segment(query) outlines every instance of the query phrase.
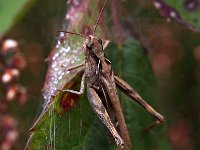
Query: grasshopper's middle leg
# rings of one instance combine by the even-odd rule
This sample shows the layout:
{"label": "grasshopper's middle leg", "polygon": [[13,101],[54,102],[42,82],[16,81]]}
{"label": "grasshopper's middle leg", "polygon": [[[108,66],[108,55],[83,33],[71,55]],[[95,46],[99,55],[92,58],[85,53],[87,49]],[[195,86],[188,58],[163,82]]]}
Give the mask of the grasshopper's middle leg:
{"label": "grasshopper's middle leg", "polygon": [[[69,67],[68,66],[67,71],[75,70],[76,69],[84,66],[85,62],[82,62],[82,63],[75,66]],[[64,65],[63,67],[65,67]]]}
{"label": "grasshopper's middle leg", "polygon": [[85,72],[82,77],[81,84],[80,91],[76,91],[68,89],[64,90],[60,90],[60,91],[65,92],[67,92],[75,94],[80,95],[84,93],[85,85]]}
{"label": "grasshopper's middle leg", "polygon": [[101,120],[106,126],[109,130],[113,136],[117,145],[119,145],[121,148],[122,150],[124,147],[124,142],[123,140],[118,133],[115,128],[103,104],[101,100],[96,92],[93,88],[88,86],[88,99],[93,109]]}

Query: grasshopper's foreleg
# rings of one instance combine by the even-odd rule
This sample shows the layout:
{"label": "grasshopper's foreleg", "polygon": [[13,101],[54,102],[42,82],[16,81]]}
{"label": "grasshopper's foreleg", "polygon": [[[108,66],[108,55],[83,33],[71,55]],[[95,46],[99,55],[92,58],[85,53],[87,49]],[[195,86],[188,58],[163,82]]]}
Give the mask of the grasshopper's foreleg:
{"label": "grasshopper's foreleg", "polygon": [[96,92],[93,88],[89,87],[88,88],[88,99],[93,109],[98,116],[101,120],[106,126],[109,130],[113,136],[117,145],[119,145],[121,148],[122,150],[124,147],[124,142],[123,140],[116,130],[104,106],[101,100]]}
{"label": "grasshopper's foreleg", "polygon": [[75,94],[80,95],[84,93],[85,85],[85,72],[82,77],[81,84],[80,91],[68,90],[70,89],[64,90],[60,90],[63,92],[69,92]]}

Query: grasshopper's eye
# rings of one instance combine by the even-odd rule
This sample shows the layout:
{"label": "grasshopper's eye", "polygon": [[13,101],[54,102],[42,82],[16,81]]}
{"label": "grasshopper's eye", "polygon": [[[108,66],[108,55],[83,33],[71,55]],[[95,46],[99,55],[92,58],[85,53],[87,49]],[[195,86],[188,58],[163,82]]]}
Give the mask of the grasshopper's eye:
{"label": "grasshopper's eye", "polygon": [[87,49],[92,50],[93,46],[93,43],[89,43],[86,45]]}
{"label": "grasshopper's eye", "polygon": [[102,41],[99,37],[98,40],[98,41],[102,46]]}

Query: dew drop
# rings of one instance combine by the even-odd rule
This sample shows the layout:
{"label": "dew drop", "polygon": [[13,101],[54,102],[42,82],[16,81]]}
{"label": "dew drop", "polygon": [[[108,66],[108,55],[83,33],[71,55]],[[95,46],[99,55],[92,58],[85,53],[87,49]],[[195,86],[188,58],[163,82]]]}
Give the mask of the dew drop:
{"label": "dew drop", "polygon": [[163,6],[162,5],[160,2],[154,1],[153,3],[156,8],[159,9]]}
{"label": "dew drop", "polygon": [[176,18],[177,17],[177,13],[173,11],[170,11],[170,17],[172,18]]}

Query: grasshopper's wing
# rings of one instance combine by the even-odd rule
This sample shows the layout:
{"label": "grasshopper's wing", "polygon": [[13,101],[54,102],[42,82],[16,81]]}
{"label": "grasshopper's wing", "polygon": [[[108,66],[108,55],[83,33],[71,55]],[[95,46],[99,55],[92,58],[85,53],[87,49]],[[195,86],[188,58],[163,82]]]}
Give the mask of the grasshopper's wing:
{"label": "grasshopper's wing", "polygon": [[117,94],[116,86],[115,83],[114,78],[114,74],[112,70],[111,71],[111,66],[109,63],[108,65],[110,68],[111,73],[109,74],[105,74],[101,76],[101,80],[103,84],[103,88],[106,90],[110,101],[112,105],[113,110],[114,110],[117,121],[119,123],[119,127],[120,133],[125,143],[126,148],[127,150],[131,150],[132,148],[132,146],[128,132],[127,126],[126,125],[125,120],[122,109],[119,98]]}

